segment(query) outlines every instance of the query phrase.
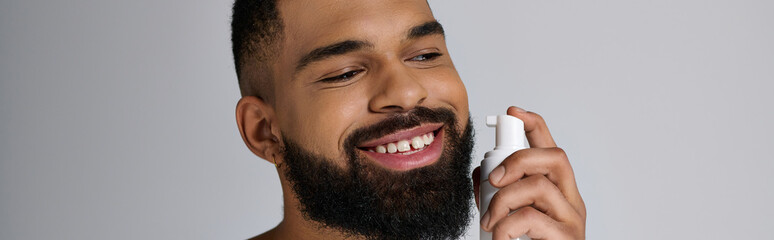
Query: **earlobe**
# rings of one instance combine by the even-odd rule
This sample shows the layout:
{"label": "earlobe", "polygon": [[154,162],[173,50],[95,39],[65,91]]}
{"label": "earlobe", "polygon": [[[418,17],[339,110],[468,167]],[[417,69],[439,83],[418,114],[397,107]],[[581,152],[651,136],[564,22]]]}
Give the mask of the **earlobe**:
{"label": "earlobe", "polygon": [[238,127],[243,140],[249,149],[255,154],[263,159],[275,164],[275,155],[279,153],[279,138],[273,132],[280,132],[274,127],[275,115],[273,107],[268,104],[260,98],[253,96],[246,96],[239,100],[236,109],[236,118]]}

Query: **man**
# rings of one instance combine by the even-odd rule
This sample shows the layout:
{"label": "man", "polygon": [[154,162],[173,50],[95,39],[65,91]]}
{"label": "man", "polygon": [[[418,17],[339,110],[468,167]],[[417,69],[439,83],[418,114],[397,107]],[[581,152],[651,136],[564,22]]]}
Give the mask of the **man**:
{"label": "man", "polygon": [[[243,140],[252,152],[275,165],[282,185],[284,205],[284,218],[279,225],[254,239],[447,239],[460,237],[472,215],[472,199],[478,183],[467,176],[471,162],[472,136],[466,91],[446,49],[443,27],[434,19],[426,0],[373,0],[363,1],[307,0],[261,1],[237,0],[234,6],[232,36],[237,73],[243,98],[237,103],[236,118]],[[504,161],[489,177],[492,184],[502,189],[494,197],[487,213],[482,213],[481,224],[484,230],[493,232],[495,239],[510,239],[526,234],[535,239],[583,239],[585,230],[585,206],[577,189],[571,167],[563,151],[556,146],[542,117],[512,106],[507,113],[523,120],[531,148],[516,152]],[[478,179],[476,168],[472,179]]]}

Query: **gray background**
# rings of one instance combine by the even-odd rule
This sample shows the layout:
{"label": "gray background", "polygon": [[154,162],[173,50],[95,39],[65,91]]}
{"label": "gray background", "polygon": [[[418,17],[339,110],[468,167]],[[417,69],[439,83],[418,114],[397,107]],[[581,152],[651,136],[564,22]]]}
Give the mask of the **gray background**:
{"label": "gray background", "polygon": [[[568,152],[588,209],[587,239],[681,239],[769,238],[774,227],[774,192],[769,176],[774,170],[770,147],[774,133],[771,95],[774,76],[774,2],[743,0],[611,0],[559,1],[555,0],[459,1],[432,1],[436,17],[444,24],[453,59],[467,86],[477,133],[477,159],[493,146],[493,132],[482,125],[485,115],[503,113],[510,104],[543,114],[559,144]],[[229,37],[230,1],[147,1],[26,0],[0,3],[0,239],[244,239],[273,227],[281,217],[280,188],[272,165],[255,157],[245,148],[236,130],[233,110],[239,97],[231,56]],[[477,239],[478,228],[472,227],[469,239]]]}

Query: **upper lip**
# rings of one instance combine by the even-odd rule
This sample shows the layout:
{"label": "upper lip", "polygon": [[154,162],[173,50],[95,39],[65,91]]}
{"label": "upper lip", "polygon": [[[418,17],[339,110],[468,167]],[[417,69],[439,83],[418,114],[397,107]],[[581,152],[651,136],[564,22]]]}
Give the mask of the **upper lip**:
{"label": "upper lip", "polygon": [[379,145],[383,145],[388,143],[411,139],[412,137],[419,136],[426,133],[433,132],[443,127],[444,123],[426,123],[413,128],[401,130],[391,133],[376,139],[369,140],[357,145],[357,147],[364,148],[375,147]]}

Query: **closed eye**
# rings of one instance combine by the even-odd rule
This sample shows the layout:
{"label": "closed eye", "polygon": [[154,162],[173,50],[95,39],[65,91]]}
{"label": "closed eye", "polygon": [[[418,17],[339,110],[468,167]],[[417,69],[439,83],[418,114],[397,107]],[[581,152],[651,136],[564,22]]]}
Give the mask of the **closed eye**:
{"label": "closed eye", "polygon": [[363,72],[363,70],[352,70],[354,71],[349,71],[343,74],[331,77],[326,78],[319,80],[319,82],[330,83],[344,82],[350,80],[356,76],[357,75]]}

